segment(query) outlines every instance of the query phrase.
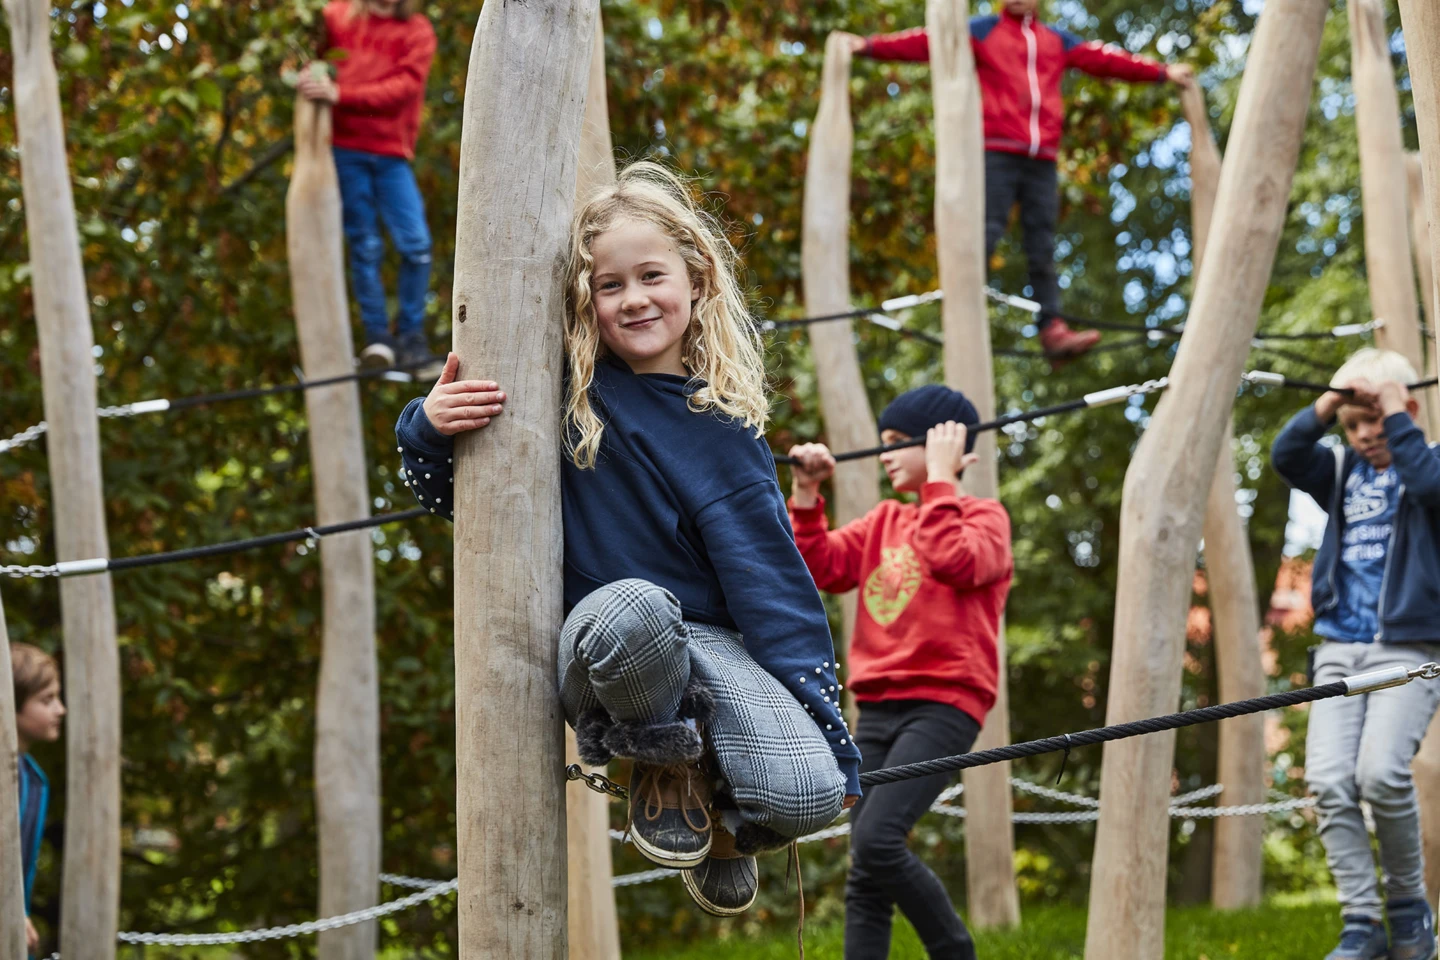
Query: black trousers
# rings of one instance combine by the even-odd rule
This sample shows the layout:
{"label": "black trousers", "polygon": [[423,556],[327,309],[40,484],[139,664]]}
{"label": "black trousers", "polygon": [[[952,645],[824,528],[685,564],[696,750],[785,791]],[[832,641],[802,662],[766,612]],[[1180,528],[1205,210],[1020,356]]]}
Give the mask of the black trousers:
{"label": "black trousers", "polygon": [[[975,960],[973,942],[939,878],[907,847],[908,833],[950,781],[951,775],[939,775],[868,788],[851,812],[850,866],[846,887],[845,960],[884,960],[889,956],[893,910],[898,906],[917,931],[932,960]],[[968,751],[979,734],[980,725],[964,711],[939,703],[919,699],[862,704],[855,742],[863,756],[861,772]]]}
{"label": "black trousers", "polygon": [[1055,161],[987,150],[985,154],[985,234],[987,263],[1007,226],[1012,208],[1019,203],[1022,234],[1022,248],[1027,259],[1030,285],[1042,309],[1039,323],[1043,327],[1051,316],[1060,312],[1060,295],[1054,257],[1054,238],[1059,210],[1058,176]]}

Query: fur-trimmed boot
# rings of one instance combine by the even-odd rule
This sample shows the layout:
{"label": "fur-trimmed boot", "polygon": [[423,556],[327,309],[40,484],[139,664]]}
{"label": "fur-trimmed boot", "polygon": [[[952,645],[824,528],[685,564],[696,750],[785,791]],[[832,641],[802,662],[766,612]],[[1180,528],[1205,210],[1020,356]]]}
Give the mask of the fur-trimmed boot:
{"label": "fur-trimmed boot", "polygon": [[599,766],[618,756],[635,760],[629,786],[629,833],[638,851],[653,862],[674,869],[690,869],[702,863],[710,852],[713,828],[709,810],[711,786],[699,763],[705,751],[703,729],[713,716],[713,694],[698,681],[692,680],[683,695],[677,720],[665,722],[616,721],[599,707],[581,716],[576,726],[577,749],[583,762]]}

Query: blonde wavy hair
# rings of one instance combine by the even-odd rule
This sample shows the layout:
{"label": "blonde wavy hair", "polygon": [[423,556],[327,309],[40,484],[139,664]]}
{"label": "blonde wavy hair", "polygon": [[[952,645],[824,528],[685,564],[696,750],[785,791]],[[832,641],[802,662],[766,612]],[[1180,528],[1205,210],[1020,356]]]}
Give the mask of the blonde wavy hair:
{"label": "blonde wavy hair", "polygon": [[605,425],[592,406],[589,394],[596,362],[606,349],[601,339],[591,283],[594,264],[591,248],[594,237],[627,220],[654,224],[674,243],[692,282],[699,289],[682,342],[682,360],[696,387],[688,402],[692,412],[717,412],[763,435],[769,414],[761,339],[736,278],[736,254],[715,219],[699,208],[685,182],[669,169],[647,160],[626,166],[613,186],[600,190],[579,207],[574,220],[566,272],[567,307],[564,331],[570,378],[565,403],[568,455],[581,470],[594,468]]}

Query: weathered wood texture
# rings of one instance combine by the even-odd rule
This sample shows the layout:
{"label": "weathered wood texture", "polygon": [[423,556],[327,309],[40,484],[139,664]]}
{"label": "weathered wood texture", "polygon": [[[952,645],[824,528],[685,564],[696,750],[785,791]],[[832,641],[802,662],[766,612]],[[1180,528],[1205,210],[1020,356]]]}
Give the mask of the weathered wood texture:
{"label": "weathered wood texture", "polygon": [[[1179,700],[1185,625],[1204,506],[1278,244],[1305,119],[1326,6],[1313,0],[1269,0],[1260,16],[1238,102],[1207,246],[1209,253],[1171,375],[1171,387],[1159,403],[1128,470],[1124,487],[1115,630],[1107,709],[1107,724],[1173,711]],[[1106,745],[1102,767],[1102,808],[1096,838],[1085,957],[1089,960],[1158,960],[1162,956],[1169,825],[1167,808],[1174,746],[1173,732]]]}
{"label": "weathered wood texture", "polygon": [[[851,310],[849,270],[849,215],[853,137],[849,97],[851,53],[844,37],[832,35],[826,45],[819,107],[810,132],[803,205],[802,262],[806,312],[813,316]],[[816,373],[819,397],[829,447],[840,452],[877,445],[878,433],[861,374],[850,320],[814,324],[807,327]],[[880,487],[876,462],[864,459],[838,465],[832,480],[836,526],[864,516],[879,501]],[[844,629],[835,647],[842,658],[846,656],[857,610],[854,591],[843,598]]]}
{"label": "weathered wood texture", "polygon": [[[322,651],[316,709],[315,786],[320,862],[319,916],[333,916],[373,906],[377,901],[381,843],[378,680],[375,650],[376,613],[372,548],[368,530],[327,537],[320,546],[322,577]],[[294,104],[295,162],[286,200],[287,245],[293,301],[305,378],[312,380],[342,375],[355,369],[343,261],[341,200],[331,148],[331,107],[301,98]],[[349,382],[305,392],[312,477],[318,522],[324,526],[371,516],[358,384]],[[321,960],[369,960],[375,956],[376,924],[362,923],[319,934]]]}
{"label": "weathered wood texture", "polygon": [[25,929],[24,889],[19,822],[18,789],[18,750],[13,682],[3,601],[0,601],[0,960],[27,960]]}
{"label": "weathered wood texture", "polygon": [[1406,45],[1406,55],[1417,122],[1419,149],[1424,185],[1424,206],[1430,237],[1437,238],[1430,249],[1431,279],[1428,291],[1424,293],[1425,303],[1434,305],[1436,309],[1430,316],[1431,348],[1440,349],[1440,5],[1430,0],[1398,0]]}
{"label": "weathered wood texture", "polygon": [[597,13],[594,29],[577,169],[577,203],[582,202],[597,190],[615,183],[617,171],[609,120],[603,24]]}
{"label": "weathered wood texture", "polygon": [[532,0],[527,3],[485,4],[472,47],[465,97],[457,220],[454,337],[462,377],[483,376],[506,385],[506,414],[484,431],[460,436],[456,445],[455,584],[460,952],[473,960],[562,960],[567,955],[567,884],[563,725],[556,689],[556,643],[562,619],[562,535],[560,505],[563,267],[577,182],[577,155],[592,52],[597,0]]}
{"label": "weathered wood texture", "polygon": [[[1227,424],[1207,501],[1203,531],[1206,568],[1221,701],[1261,696],[1266,685],[1259,645],[1259,618],[1254,566],[1247,534],[1238,512],[1234,493],[1233,416]],[[1263,820],[1255,817],[1225,817],[1216,819],[1212,866],[1212,903],[1221,910],[1258,906],[1261,898]],[[1192,254],[1196,279],[1200,274],[1218,187],[1222,159],[1210,126],[1203,90],[1196,83],[1181,89],[1182,109],[1191,129]],[[1263,718],[1258,715],[1223,721],[1219,727],[1219,778],[1225,789],[1219,802],[1229,805],[1256,803],[1264,801],[1264,763]]]}
{"label": "weathered wood texture", "polygon": [[[71,560],[109,556],[102,492],[92,331],[65,145],[57,79],[50,48],[50,5],[42,0],[5,0],[14,62],[13,101],[18,130],[33,293],[39,335],[57,560]],[[102,574],[64,579],[60,584],[66,681],[71,709],[66,725],[66,781],[85,789],[69,791],[65,822],[61,947],[67,960],[98,960],[115,956],[120,876],[120,727],[118,649],[111,577]]]}
{"label": "weathered wood texture", "polygon": [[[614,889],[608,798],[577,781],[566,787],[568,869],[568,929],[571,960],[620,960],[620,942]],[[617,174],[609,125],[602,21],[597,13],[579,152],[576,201],[579,205],[596,190],[614,183]],[[566,729],[566,763],[580,763],[573,732]]]}
{"label": "weathered wood texture", "polygon": [[[995,409],[990,329],[985,294],[983,211],[985,202],[980,97],[969,33],[967,0],[928,0],[926,10],[936,131],[936,228],[939,274],[943,291],[944,368],[947,385],[963,391],[976,406],[982,420],[992,419]],[[966,834],[967,904],[970,921],[979,928],[1018,925],[1020,913],[1015,877],[1010,764],[1001,763],[964,772],[968,814]],[[1004,620],[997,635],[999,680],[996,700],[974,749],[985,749],[1009,743]],[[966,491],[978,496],[998,498],[998,472],[994,431],[980,435],[975,450],[981,459],[965,473]]]}
{"label": "weathered wood texture", "polygon": [[[1427,202],[1421,157],[1418,152],[1406,152],[1405,165],[1407,177],[1407,206],[1410,218],[1411,245],[1420,294],[1421,320],[1431,328],[1431,337],[1428,341],[1421,330],[1425,356],[1424,378],[1436,376],[1439,358],[1434,334],[1437,318],[1440,313],[1440,289],[1435,285],[1434,250],[1426,216]],[[1440,432],[1440,389],[1423,391],[1419,398],[1428,418],[1427,425]]]}
{"label": "weathered wood texture", "polygon": [[1385,323],[1374,333],[1377,346],[1402,353],[1418,371],[1424,366],[1420,334],[1415,274],[1410,249],[1410,230],[1400,115],[1383,0],[1349,0],[1347,7],[1351,39],[1353,88],[1356,100],[1355,117],[1358,134],[1367,276],[1373,315]]}

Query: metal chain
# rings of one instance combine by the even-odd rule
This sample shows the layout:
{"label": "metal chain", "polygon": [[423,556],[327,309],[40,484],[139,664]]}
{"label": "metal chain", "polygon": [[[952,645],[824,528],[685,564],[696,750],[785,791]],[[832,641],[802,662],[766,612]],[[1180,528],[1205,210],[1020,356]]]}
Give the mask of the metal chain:
{"label": "metal chain", "polygon": [[340,928],[381,918],[454,892],[458,887],[458,878],[448,881],[434,882],[417,892],[387,903],[341,915],[297,924],[231,933],[189,934],[167,934],[122,932],[117,938],[123,943],[168,946],[207,945],[226,945],[298,937]]}
{"label": "metal chain", "polygon": [[571,764],[566,767],[566,780],[571,781],[582,781],[593,791],[622,800],[628,800],[628,790],[624,787],[600,773],[585,773],[579,764]]}
{"label": "metal chain", "polygon": [[53,565],[0,565],[0,576],[6,576],[17,579],[26,578],[41,578],[58,576],[58,567]]}
{"label": "metal chain", "polygon": [[48,429],[48,422],[42,421],[22,431],[5,440],[0,440],[0,454],[32,442],[46,433]]}

